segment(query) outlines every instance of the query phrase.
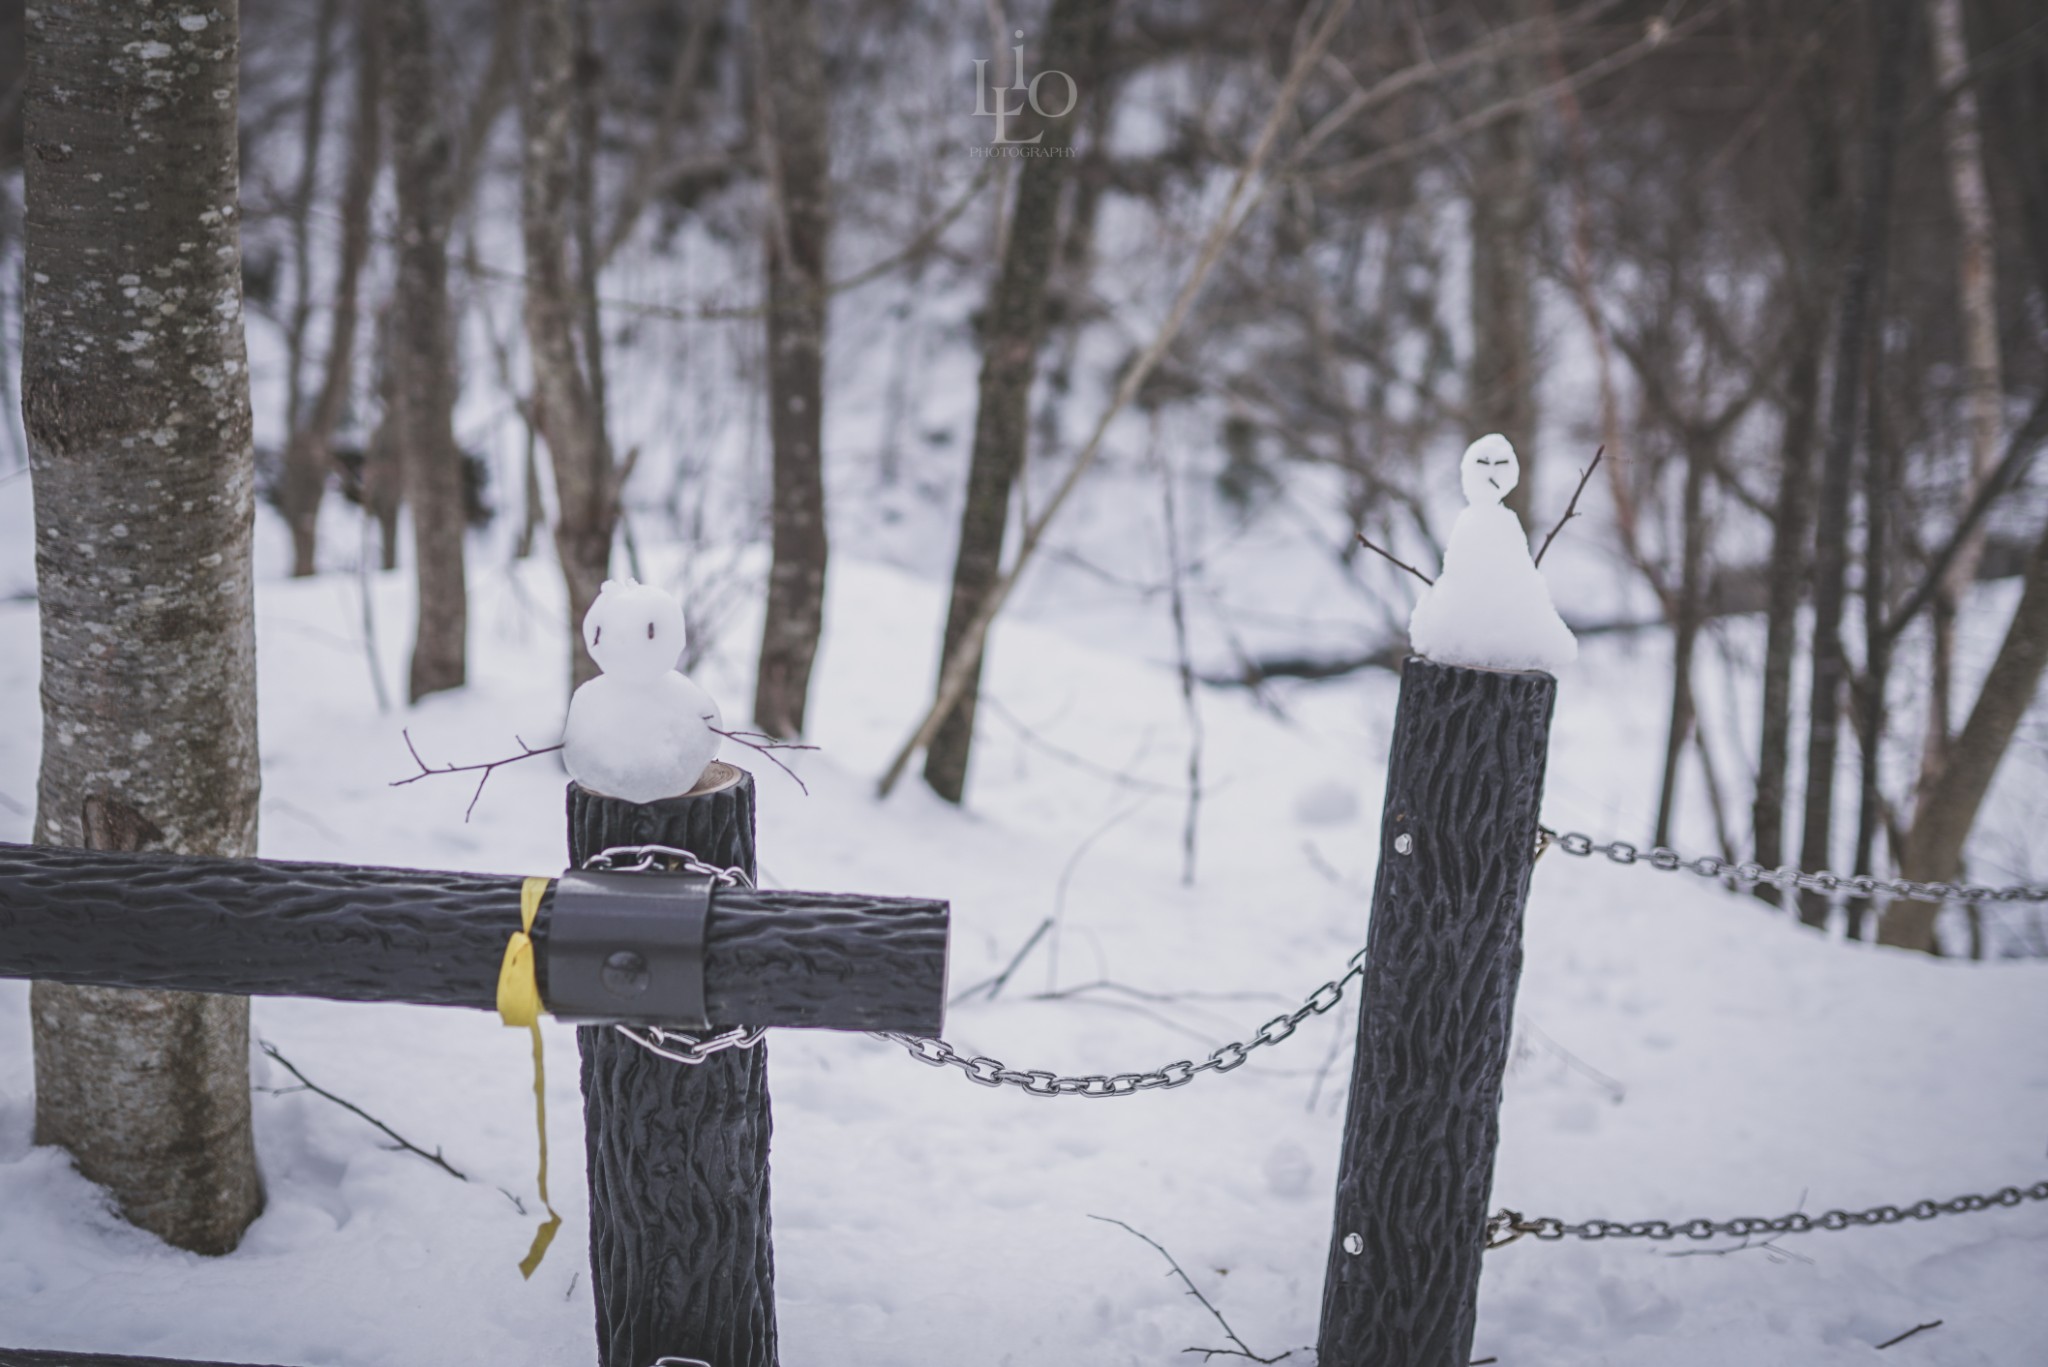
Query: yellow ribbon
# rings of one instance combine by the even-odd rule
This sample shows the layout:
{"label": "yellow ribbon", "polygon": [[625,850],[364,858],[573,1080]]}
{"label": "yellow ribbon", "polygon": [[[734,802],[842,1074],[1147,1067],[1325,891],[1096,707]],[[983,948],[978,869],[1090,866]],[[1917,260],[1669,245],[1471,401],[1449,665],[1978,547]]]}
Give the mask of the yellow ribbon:
{"label": "yellow ribbon", "polygon": [[540,903],[552,880],[545,877],[529,877],[524,880],[521,891],[521,929],[511,935],[503,955],[496,999],[498,1010],[505,1025],[519,1027],[536,1025],[541,1007],[535,972],[531,932]]}
{"label": "yellow ribbon", "polygon": [[561,1222],[548,1196],[543,1043],[538,1021],[541,1004],[535,972],[531,932],[540,904],[552,880],[544,877],[526,877],[521,888],[521,929],[511,934],[503,957],[497,992],[497,1006],[504,1024],[529,1029],[531,1033],[538,1142],[538,1191],[549,1216],[536,1233],[525,1258],[518,1266],[528,1280],[539,1266]]}

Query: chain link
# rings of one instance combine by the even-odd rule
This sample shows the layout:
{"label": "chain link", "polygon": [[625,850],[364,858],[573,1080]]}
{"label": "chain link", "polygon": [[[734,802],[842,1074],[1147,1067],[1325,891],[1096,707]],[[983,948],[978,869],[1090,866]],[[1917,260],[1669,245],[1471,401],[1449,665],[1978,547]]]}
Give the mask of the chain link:
{"label": "chain link", "polygon": [[1487,1248],[1497,1248],[1529,1234],[1549,1242],[1572,1236],[1586,1241],[1613,1238],[1646,1238],[1662,1242],[1681,1235],[1698,1241],[1718,1236],[1749,1237],[1900,1223],[1908,1219],[1925,1220],[1944,1215],[1968,1213],[1999,1207],[2015,1207],[2026,1201],[2048,1201],[2048,1179],[2023,1188],[2010,1185],[1988,1194],[1967,1194],[1944,1201],[1924,1199],[1904,1207],[1888,1204],[1857,1211],[1834,1209],[1814,1217],[1797,1211],[1773,1218],[1741,1217],[1718,1221],[1702,1218],[1678,1222],[1655,1220],[1631,1222],[1595,1219],[1573,1224],[1551,1217],[1530,1218],[1510,1209],[1499,1210],[1486,1222]]}
{"label": "chain link", "polygon": [[1324,1014],[1340,1003],[1350,982],[1363,979],[1366,952],[1361,949],[1352,955],[1342,976],[1315,989],[1297,1009],[1267,1021],[1249,1039],[1224,1044],[1199,1063],[1185,1058],[1148,1072],[1062,1076],[1045,1069],[1016,1069],[992,1057],[965,1057],[946,1041],[893,1032],[875,1032],[873,1037],[902,1045],[914,1059],[931,1067],[956,1067],[972,1082],[988,1087],[1012,1086],[1041,1098],[1072,1095],[1094,1098],[1123,1097],[1147,1091],[1182,1087],[1204,1073],[1227,1073],[1244,1064],[1256,1049],[1276,1045],[1290,1036],[1309,1016]]}
{"label": "chain link", "polygon": [[[583,869],[595,872],[648,872],[659,866],[673,872],[685,872],[712,878],[722,886],[754,887],[750,878],[741,866],[712,866],[687,849],[653,844],[607,848],[585,859]],[[765,1028],[734,1027],[706,1037],[664,1027],[614,1024],[614,1031],[653,1055],[677,1063],[694,1066],[723,1051],[755,1048],[765,1036]]]}
{"label": "chain link", "polygon": [[1585,858],[1599,853],[1618,865],[1644,863],[1664,872],[1683,870],[1702,877],[1748,885],[1768,883],[1781,887],[1868,898],[1881,892],[1896,897],[1925,902],[2048,901],[2048,888],[2022,885],[1999,887],[1955,883],[1881,879],[1868,875],[1844,875],[1828,871],[1808,872],[1787,865],[1772,870],[1754,862],[1736,862],[1709,855],[1691,859],[1660,845],[1645,852],[1627,841],[1598,842],[1578,831],[1562,834],[1546,826],[1539,826],[1538,856],[1553,845],[1569,855]]}

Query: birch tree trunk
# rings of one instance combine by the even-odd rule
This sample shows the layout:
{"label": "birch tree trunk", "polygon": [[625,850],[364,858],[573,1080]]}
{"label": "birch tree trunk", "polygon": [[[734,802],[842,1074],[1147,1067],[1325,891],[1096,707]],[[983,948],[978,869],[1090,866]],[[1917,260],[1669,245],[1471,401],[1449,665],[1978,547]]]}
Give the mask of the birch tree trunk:
{"label": "birch tree trunk", "polygon": [[414,527],[418,612],[408,691],[411,701],[466,682],[465,514],[461,457],[451,424],[458,383],[449,291],[446,239],[453,206],[455,146],[443,98],[444,74],[436,59],[428,0],[385,0],[390,59],[393,154],[398,205],[397,281],[391,309],[391,382],[396,411],[393,431]]}
{"label": "birch tree trunk", "polygon": [[[244,856],[255,851],[259,787],[251,569],[254,476],[240,278],[237,115],[238,13],[232,0],[181,13],[109,0],[36,5],[27,21],[24,413],[33,473],[44,722],[35,834],[42,843]],[[246,999],[37,985],[33,992],[37,1143],[62,1145],[132,1221],[179,1247],[214,1255],[232,1250],[263,1204],[250,1127]]]}
{"label": "birch tree trunk", "polygon": [[828,548],[822,464],[822,347],[826,318],[826,272],[829,236],[829,99],[812,0],[753,0],[753,20],[762,143],[772,188],[765,231],[769,424],[773,454],[772,553],[753,713],[756,726],[769,734],[789,738],[802,734],[808,686],[821,632]]}
{"label": "birch tree trunk", "polygon": [[535,422],[550,453],[559,500],[554,536],[568,592],[572,688],[598,673],[584,646],[580,625],[608,573],[611,545],[618,514],[618,491],[598,397],[578,341],[585,310],[568,252],[576,213],[571,135],[576,115],[575,67],[576,27],[569,0],[525,0],[527,82],[521,106],[523,135],[522,226],[527,268],[524,310],[532,367]]}
{"label": "birch tree trunk", "polygon": [[[2002,419],[2002,383],[1996,301],[1995,228],[1987,186],[1976,90],[1968,83],[1969,55],[1960,0],[1927,0],[1936,78],[1939,87],[1960,86],[1942,112],[1943,150],[1958,230],[1958,306],[1962,321],[1966,372],[1969,475],[1956,507],[1967,507],[1998,462]],[[1924,797],[1942,767],[1950,737],[1951,679],[1956,617],[1963,596],[1975,578],[1985,541],[1982,529],[1965,541],[1938,590],[1931,610],[1933,663],[1926,739],[1922,754],[1920,786]]]}
{"label": "birch tree trunk", "polygon": [[[1023,469],[1028,440],[1028,404],[1044,330],[1044,299],[1058,243],[1058,207],[1070,159],[1059,150],[1070,147],[1082,104],[1094,97],[1091,88],[1113,8],[1106,0],[1056,0],[1046,22],[1045,71],[1066,70],[1076,82],[1077,99],[1064,117],[1011,124],[1008,136],[1021,139],[1042,132],[1038,146],[1052,152],[1023,161],[999,271],[981,327],[984,355],[975,433],[941,658],[942,673],[999,577],[1012,490]],[[950,802],[962,802],[971,747],[982,660],[977,656],[964,691],[928,745],[923,774],[930,788]],[[1047,80],[1049,102],[1060,87]]]}

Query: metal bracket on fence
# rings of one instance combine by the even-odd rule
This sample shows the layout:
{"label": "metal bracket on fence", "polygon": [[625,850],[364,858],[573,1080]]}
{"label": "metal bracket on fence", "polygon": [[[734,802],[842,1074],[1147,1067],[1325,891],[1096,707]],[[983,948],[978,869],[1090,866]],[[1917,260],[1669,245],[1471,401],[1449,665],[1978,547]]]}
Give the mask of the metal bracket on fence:
{"label": "metal bracket on fence", "polygon": [[546,942],[548,1001],[557,1018],[582,1023],[654,1023],[700,1029],[708,1028],[704,982],[705,943],[716,876],[694,873],[616,873],[572,870],[563,874],[556,886]]}

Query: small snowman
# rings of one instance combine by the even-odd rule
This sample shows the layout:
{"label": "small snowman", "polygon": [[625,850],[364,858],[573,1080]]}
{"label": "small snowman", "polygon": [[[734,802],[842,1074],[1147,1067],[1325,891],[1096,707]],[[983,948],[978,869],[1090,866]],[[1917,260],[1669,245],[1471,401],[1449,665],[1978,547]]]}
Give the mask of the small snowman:
{"label": "small snowman", "polygon": [[578,687],[571,700],[563,737],[564,766],[579,784],[592,792],[641,803],[682,795],[696,786],[721,746],[722,713],[713,698],[676,668],[686,639],[681,607],[670,594],[629,579],[606,581],[582,624],[585,646],[604,673]]}
{"label": "small snowman", "polygon": [[1501,501],[1518,484],[1519,463],[1512,445],[1498,433],[1473,441],[1461,459],[1461,482],[1468,503],[1453,525],[1440,574],[1415,607],[1408,627],[1412,649],[1437,663],[1489,669],[1555,671],[1577,659],[1577,642],[1556,611],[1543,578],[1533,562],[1518,518]]}

